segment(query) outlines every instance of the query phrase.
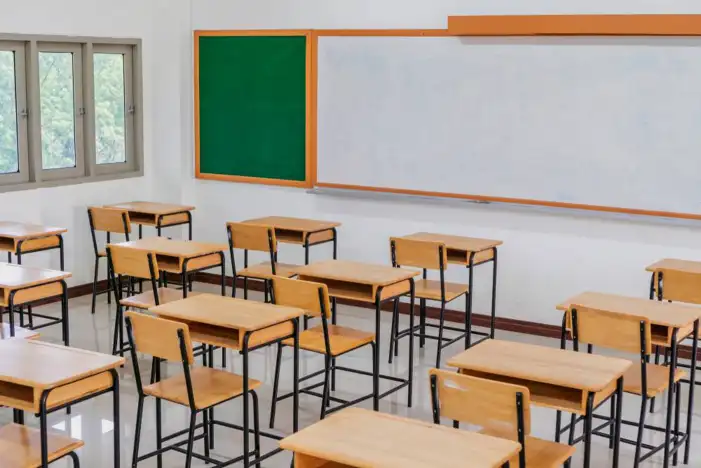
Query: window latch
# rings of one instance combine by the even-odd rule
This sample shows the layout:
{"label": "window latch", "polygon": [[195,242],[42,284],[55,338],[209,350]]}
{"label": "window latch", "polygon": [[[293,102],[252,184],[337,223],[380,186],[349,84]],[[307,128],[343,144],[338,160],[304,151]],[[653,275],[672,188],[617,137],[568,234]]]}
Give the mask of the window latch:
{"label": "window latch", "polygon": [[80,116],[84,116],[86,113],[86,109],[84,107],[80,107],[82,108],[79,108],[78,113]]}
{"label": "window latch", "polygon": [[19,114],[20,114],[20,117],[25,119],[28,118],[29,114],[29,111],[26,109],[22,109]]}
{"label": "window latch", "polygon": [[132,116],[135,112],[135,107],[134,105],[130,105],[127,110],[128,114],[132,114]]}

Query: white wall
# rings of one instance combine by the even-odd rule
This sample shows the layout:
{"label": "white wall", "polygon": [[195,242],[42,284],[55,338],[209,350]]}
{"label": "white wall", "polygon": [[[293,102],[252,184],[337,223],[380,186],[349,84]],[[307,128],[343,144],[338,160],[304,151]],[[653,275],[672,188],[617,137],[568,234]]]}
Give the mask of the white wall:
{"label": "white wall", "polygon": [[[276,214],[335,220],[341,221],[339,254],[343,258],[389,263],[388,237],[422,230],[501,239],[498,308],[499,315],[537,322],[556,323],[555,304],[573,294],[590,289],[640,296],[646,296],[649,279],[643,268],[661,257],[677,257],[701,260],[701,226],[676,224],[654,219],[613,217],[570,212],[551,212],[535,209],[407,199],[387,199],[309,194],[304,191],[284,188],[194,180],[191,162],[188,171],[184,171],[185,199],[197,205],[196,234],[199,238],[224,239],[224,221]],[[537,0],[526,2],[510,0],[382,0],[199,0],[192,3],[192,29],[363,28],[445,28],[448,14],[652,13],[701,13],[701,4],[695,0],[670,2],[666,0],[591,0],[585,1]],[[490,274],[487,267],[478,273],[475,293],[475,312],[487,312]],[[285,245],[281,254],[283,261],[302,261],[300,249]],[[450,280],[466,280],[465,272],[454,267],[448,273]],[[192,133],[192,120],[184,117],[183,133]],[[192,100],[192,80],[182,87]],[[329,255],[327,249],[311,256],[317,259]]]}
{"label": "white wall", "polygon": [[[0,219],[40,223],[68,228],[68,233],[64,236],[66,252],[66,269],[74,273],[70,284],[84,284],[92,281],[93,256],[86,211],[87,206],[139,199],[148,200],[165,200],[178,199],[177,185],[181,177],[180,157],[186,153],[181,150],[180,131],[180,89],[181,65],[190,68],[182,59],[183,50],[187,48],[189,32],[189,0],[121,0],[117,2],[101,0],[39,0],[23,2],[1,0],[0,4],[6,4],[0,17],[0,31],[7,33],[139,38],[143,39],[144,125],[145,176],[123,180],[5,193],[0,195]],[[59,268],[58,253],[52,252],[29,255],[25,259],[26,264]],[[182,47],[178,47],[178,39],[183,41]],[[159,177],[155,176],[157,166]]]}

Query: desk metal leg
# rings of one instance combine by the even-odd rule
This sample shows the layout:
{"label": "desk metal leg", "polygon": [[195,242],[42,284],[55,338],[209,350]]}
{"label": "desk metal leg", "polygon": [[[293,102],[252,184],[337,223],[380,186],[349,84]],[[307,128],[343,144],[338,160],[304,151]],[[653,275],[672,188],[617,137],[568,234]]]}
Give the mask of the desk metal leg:
{"label": "desk metal leg", "polygon": [[622,413],[623,393],[623,377],[620,377],[617,381],[615,400],[616,405],[615,414],[614,440],[613,443],[613,468],[618,468],[620,447]]}
{"label": "desk metal leg", "polygon": [[65,345],[69,347],[70,339],[70,329],[68,307],[68,302],[67,285],[65,280],[61,280],[61,286],[62,290],[61,301],[62,325],[63,333],[63,340]]}
{"label": "desk metal leg", "polygon": [[585,447],[584,458],[584,468],[590,468],[591,448],[591,443],[593,427],[593,407],[594,393],[589,391],[587,402],[584,431],[585,429],[584,438]]}
{"label": "desk metal leg", "polygon": [[[665,431],[664,452],[663,468],[668,468],[669,464],[670,446],[671,431],[672,417],[674,405],[674,395],[676,386],[675,385],[674,378],[676,370],[677,358],[677,330],[675,329],[672,334],[671,353],[671,358],[669,368],[668,395]],[[689,386],[693,387],[693,384]]]}
{"label": "desk metal leg", "polygon": [[[381,296],[383,288],[382,287],[378,287],[375,300],[375,322],[376,346],[374,349],[374,354],[373,358],[378,364],[375,369],[374,379],[379,380],[379,361],[380,357],[379,352],[381,344]],[[373,411],[379,411],[379,395],[375,394],[373,398]],[[411,332],[410,336],[414,334]],[[414,314],[410,314],[411,317]]]}
{"label": "desk metal leg", "polygon": [[249,404],[248,400],[249,386],[249,361],[248,350],[251,333],[247,331],[244,336],[242,349],[243,371],[243,391],[242,395],[243,413],[243,464],[244,468],[249,468],[250,464],[249,455]]}
{"label": "desk metal leg", "polygon": [[119,376],[116,370],[112,368],[111,373],[113,380],[113,421],[114,425],[113,430],[114,460],[114,468],[120,468],[121,465],[120,460],[121,451],[120,440],[120,434],[121,426],[120,421]]}
{"label": "desk metal leg", "polygon": [[[414,316],[415,294],[415,282],[413,278],[410,278],[410,318],[409,316],[411,333],[409,333],[409,357],[408,380],[408,407],[412,407],[413,381],[413,370],[414,348],[414,335],[413,331],[414,327]],[[439,341],[438,345],[440,350],[441,343]],[[379,341],[377,347],[379,351]],[[378,362],[378,369],[379,367],[379,360]]]}
{"label": "desk metal leg", "polygon": [[690,442],[692,431],[692,425],[694,401],[694,396],[695,390],[697,357],[698,345],[699,320],[694,321],[692,352],[690,373],[689,396],[686,430],[687,438],[684,451],[684,464],[688,464],[690,455]]}
{"label": "desk metal leg", "polygon": [[293,320],[294,342],[294,351],[293,358],[294,362],[293,367],[293,432],[297,432],[299,429],[299,332],[300,326],[299,317]]}
{"label": "desk metal leg", "polygon": [[497,277],[497,260],[498,262],[497,253],[497,249],[495,246],[493,249],[493,280],[492,285],[491,308],[490,337],[491,339],[495,339],[496,313],[496,299]]}
{"label": "desk metal leg", "polygon": [[40,421],[40,435],[41,457],[41,468],[48,468],[48,439],[47,416],[47,402],[50,390],[45,390],[42,394],[40,402],[40,409],[39,413]]}

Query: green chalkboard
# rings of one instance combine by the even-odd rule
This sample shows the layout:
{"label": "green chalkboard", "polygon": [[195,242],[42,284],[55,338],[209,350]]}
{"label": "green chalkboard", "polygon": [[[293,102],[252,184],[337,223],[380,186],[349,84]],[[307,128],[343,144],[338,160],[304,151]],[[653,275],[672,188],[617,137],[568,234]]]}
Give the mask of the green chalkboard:
{"label": "green chalkboard", "polygon": [[196,35],[196,90],[198,177],[207,178],[208,174],[221,179],[241,177],[273,179],[281,181],[304,182],[306,171],[306,120],[307,36],[208,35],[204,31]]}

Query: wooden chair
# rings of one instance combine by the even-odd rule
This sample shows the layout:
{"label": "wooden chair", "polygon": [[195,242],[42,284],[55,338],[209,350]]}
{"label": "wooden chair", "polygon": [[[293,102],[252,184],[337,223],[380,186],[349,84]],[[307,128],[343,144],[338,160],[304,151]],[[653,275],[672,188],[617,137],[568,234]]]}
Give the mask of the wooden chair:
{"label": "wooden chair", "polygon": [[[420,337],[420,346],[423,347],[426,338],[437,340],[436,367],[440,369],[441,353],[442,349],[464,338],[467,349],[471,330],[471,318],[467,308],[467,297],[469,293],[467,285],[446,282],[444,276],[445,271],[448,265],[446,245],[438,242],[413,240],[401,238],[391,238],[390,242],[393,267],[409,267],[422,268],[423,278],[415,282],[415,296],[420,302],[420,324],[416,326],[414,331],[415,335]],[[444,317],[446,304],[462,296],[466,298],[465,321],[464,328],[453,327],[444,325]],[[388,362],[392,363],[392,353],[398,356],[398,340],[412,332],[408,329],[399,332],[398,298],[395,302],[391,330],[391,336]],[[441,306],[439,324],[426,323],[426,300],[439,301]],[[428,270],[439,270],[439,280],[431,280],[427,279]],[[444,329],[461,333],[457,337],[449,338],[443,336]],[[438,328],[438,336],[426,334],[426,326]]]}
{"label": "wooden chair", "polygon": [[[323,284],[286,278],[272,277],[273,300],[275,304],[300,308],[306,311],[307,316],[321,319],[321,324],[301,332],[299,336],[299,348],[304,350],[325,356],[325,365],[323,370],[312,373],[300,378],[300,382],[324,373],[324,380],[299,390],[299,392],[321,397],[320,419],[323,419],[328,411],[336,411],[376,395],[378,382],[373,378],[373,393],[352,401],[347,401],[330,396],[330,373],[335,369],[366,375],[375,375],[370,373],[349,368],[335,367],[335,358],[368,345],[373,349],[373,371],[377,365],[374,349],[376,345],[374,333],[362,331],[328,323],[331,316],[331,310],[327,286]],[[287,339],[278,344],[270,420],[270,428],[274,427],[277,402],[292,396],[292,392],[278,397],[279,379],[283,346],[294,346],[294,339]],[[331,409],[327,409],[331,400],[342,404]],[[323,390],[321,394],[311,391],[323,384]]]}
{"label": "wooden chair", "polygon": [[[117,310],[113,343],[113,354],[119,354],[123,356],[127,344],[124,339],[123,332],[124,315],[122,311],[126,308],[146,310],[154,306],[182,299],[182,291],[160,287],[158,283],[159,269],[155,253],[112,244],[107,246],[106,251],[112,275],[113,291],[117,291]],[[134,294],[133,287],[133,279],[150,280],[152,289],[139,294]],[[129,295],[124,298],[124,288],[122,287],[124,278],[128,278],[127,287]]]}
{"label": "wooden chair", "polygon": [[[580,343],[587,343],[590,351],[592,346],[602,347],[639,355],[639,365],[633,365],[623,376],[623,392],[640,396],[641,400],[640,416],[638,422],[622,421],[626,425],[637,426],[638,432],[636,441],[622,438],[621,441],[637,446],[633,466],[637,468],[640,462],[658,451],[664,445],[653,447],[642,442],[645,429],[649,429],[664,432],[664,428],[645,424],[648,401],[668,389],[669,385],[670,368],[650,363],[649,359],[652,351],[652,336],[650,320],[646,318],[573,305],[567,312],[566,322],[571,326],[574,350],[578,352]],[[672,411],[675,410],[674,434],[679,434],[680,381],[685,375],[684,371],[676,368],[673,379],[675,383],[670,391],[676,392],[676,408],[667,407],[667,419],[671,421]],[[623,404],[615,401],[614,396],[611,403],[611,422],[614,412],[614,404]],[[573,415],[570,430],[571,432],[578,421]],[[651,449],[646,455],[640,455],[643,447]],[[609,437],[613,438],[613,431]]]}
{"label": "wooden chair", "polygon": [[[126,323],[138,394],[137,418],[135,428],[135,439],[132,466],[136,467],[139,462],[154,456],[158,456],[158,466],[162,465],[162,453],[172,449],[179,451],[182,444],[176,442],[164,448],[162,443],[167,440],[174,440],[172,436],[162,437],[161,402],[165,400],[189,408],[190,412],[185,467],[190,468],[193,455],[193,443],[195,439],[196,419],[200,412],[203,416],[204,461],[217,464],[221,463],[209,457],[210,444],[209,439],[211,425],[214,421],[213,407],[243,395],[243,377],[232,373],[207,367],[190,368],[194,363],[194,355],[188,326],[184,323],[163,319],[131,311],[127,313]],[[144,399],[148,396],[153,396],[156,400],[156,450],[144,455],[139,456],[140,433],[142,424]],[[148,386],[144,386],[141,380],[137,351],[154,357],[155,381]],[[260,437],[258,411],[258,399],[255,390],[262,383],[249,378],[249,387],[253,403],[255,448],[256,458],[260,455]],[[181,362],[183,371],[178,375],[161,379],[160,361]]]}
{"label": "wooden chair", "polygon": [[97,232],[106,232],[106,244],[111,243],[111,234],[121,234],[125,236],[125,240],[129,242],[129,235],[131,231],[131,225],[128,211],[114,208],[88,207],[88,215],[95,258],[94,265],[94,275],[92,293],[92,303],[91,310],[93,315],[95,312],[96,302],[96,298],[98,294],[108,293],[108,304],[111,304],[111,297],[112,285],[109,279],[111,276],[109,269],[109,263],[107,272],[108,286],[104,291],[97,292],[97,284],[99,273],[99,262],[101,258],[107,258],[106,250],[101,250],[98,245]]}
{"label": "wooden chair", "polygon": [[456,428],[462,422],[483,427],[480,432],[487,434],[520,442],[522,448],[517,460],[512,460],[510,466],[525,468],[551,468],[565,464],[568,468],[574,451],[574,447],[530,436],[531,419],[530,414],[530,394],[528,388],[522,386],[465,375],[454,372],[436,369],[429,370],[434,424],[440,424],[441,417],[452,419]]}
{"label": "wooden chair", "polygon": [[[20,424],[8,424],[0,427],[0,465],[4,468],[37,468],[41,466],[41,438],[39,429],[33,428]],[[83,446],[85,442],[57,433],[48,433],[47,447],[48,451],[48,460],[50,464],[67,456],[72,459],[74,468],[80,468],[80,461],[75,451]]]}
{"label": "wooden chair", "polygon": [[[278,245],[273,227],[246,223],[238,223],[228,222],[227,229],[229,246],[233,275],[233,284],[232,297],[236,297],[236,286],[237,278],[243,278],[244,284],[244,299],[248,299],[248,279],[262,280],[264,284],[265,299],[268,303],[269,280],[276,276],[288,278],[295,276],[296,265],[279,263],[277,259]],[[249,266],[249,251],[265,252],[269,255],[270,261]],[[234,249],[242,249],[244,253],[244,269],[236,269]]]}
{"label": "wooden chair", "polygon": [[[653,272],[650,287],[650,299],[656,299],[660,301],[666,300],[670,302],[680,302],[692,304],[701,304],[701,273],[686,272],[673,269],[662,268],[659,271]],[[670,349],[666,347],[666,340],[656,341],[653,336],[652,344],[654,345],[655,357],[655,364],[659,364],[661,348],[665,350],[664,363],[668,364]],[[678,363],[679,367],[689,368],[690,364]],[[650,411],[653,412],[655,400],[652,399]],[[696,379],[695,385],[701,385],[701,380]],[[697,364],[696,370],[701,372],[701,366]]]}

